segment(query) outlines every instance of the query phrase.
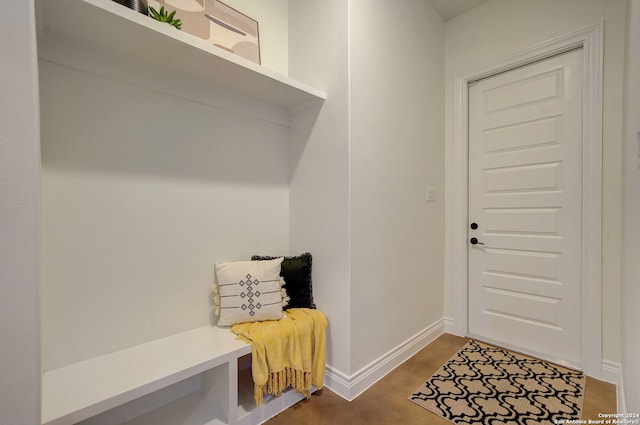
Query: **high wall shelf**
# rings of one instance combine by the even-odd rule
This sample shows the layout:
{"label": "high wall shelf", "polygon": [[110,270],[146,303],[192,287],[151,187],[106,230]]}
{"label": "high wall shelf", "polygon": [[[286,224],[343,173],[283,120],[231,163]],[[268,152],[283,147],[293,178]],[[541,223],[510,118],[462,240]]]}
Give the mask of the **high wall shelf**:
{"label": "high wall shelf", "polygon": [[220,86],[289,110],[323,101],[325,97],[323,92],[315,88],[225,51],[167,24],[156,21],[110,0],[36,0],[39,40],[51,35],[63,38],[87,47],[108,51],[118,55],[144,62],[152,66],[188,75],[204,82]]}

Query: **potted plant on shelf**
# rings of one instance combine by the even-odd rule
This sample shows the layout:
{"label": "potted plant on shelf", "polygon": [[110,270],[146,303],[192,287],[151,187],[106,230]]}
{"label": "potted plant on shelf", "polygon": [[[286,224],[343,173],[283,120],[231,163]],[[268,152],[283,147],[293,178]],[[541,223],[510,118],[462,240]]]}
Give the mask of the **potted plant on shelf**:
{"label": "potted plant on shelf", "polygon": [[163,5],[158,12],[154,7],[149,6],[149,16],[161,22],[165,22],[173,26],[178,29],[181,29],[182,25],[181,19],[175,18],[176,11],[175,10],[170,13],[168,13],[165,9]]}

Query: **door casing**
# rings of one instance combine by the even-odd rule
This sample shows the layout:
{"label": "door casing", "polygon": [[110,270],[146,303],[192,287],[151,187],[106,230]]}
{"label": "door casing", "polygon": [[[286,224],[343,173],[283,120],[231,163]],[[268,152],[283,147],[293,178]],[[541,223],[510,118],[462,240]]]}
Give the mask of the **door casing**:
{"label": "door casing", "polygon": [[[581,47],[584,53],[583,134],[582,275],[582,370],[589,375],[598,378],[602,378],[601,254],[602,238],[601,234],[602,200],[602,113],[603,51],[603,24],[601,23],[549,41],[492,63],[478,70],[456,76],[454,91],[454,111],[453,150],[451,160],[447,163],[450,169],[447,175],[452,196],[447,197],[449,215],[447,221],[447,230],[450,243],[446,262],[452,282],[453,318],[447,325],[447,330],[458,335],[468,335],[468,261],[467,257],[468,201],[468,108],[467,87],[471,82],[525,65]],[[562,363],[562,359],[549,359]]]}

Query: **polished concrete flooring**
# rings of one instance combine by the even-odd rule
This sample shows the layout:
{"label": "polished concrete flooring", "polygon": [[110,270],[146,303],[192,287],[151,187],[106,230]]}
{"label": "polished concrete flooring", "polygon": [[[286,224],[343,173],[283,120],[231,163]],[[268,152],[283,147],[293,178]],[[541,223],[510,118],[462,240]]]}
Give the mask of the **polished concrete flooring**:
{"label": "polished concrete flooring", "polygon": [[[326,388],[315,393],[310,400],[303,400],[265,423],[269,425],[393,425],[397,424],[408,425],[416,424],[451,425],[451,423],[408,400],[409,396],[458,350],[466,343],[467,339],[448,334],[444,334],[414,356],[383,378],[350,403]],[[597,419],[598,413],[616,413],[616,390],[614,385],[587,377],[583,411],[583,419]]]}

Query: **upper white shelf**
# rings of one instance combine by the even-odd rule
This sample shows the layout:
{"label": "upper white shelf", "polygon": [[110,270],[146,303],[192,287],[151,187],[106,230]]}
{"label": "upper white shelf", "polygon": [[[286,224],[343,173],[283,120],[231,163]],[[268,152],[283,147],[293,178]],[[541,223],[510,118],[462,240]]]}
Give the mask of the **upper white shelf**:
{"label": "upper white shelf", "polygon": [[325,100],[325,94],[317,89],[218,48],[189,34],[178,30],[167,24],[156,21],[110,0],[43,0],[38,3],[43,35],[51,34],[62,35],[94,48],[106,49],[121,56],[130,57],[157,67],[190,75],[199,79],[290,110],[304,105]]}

